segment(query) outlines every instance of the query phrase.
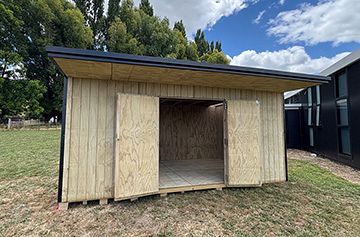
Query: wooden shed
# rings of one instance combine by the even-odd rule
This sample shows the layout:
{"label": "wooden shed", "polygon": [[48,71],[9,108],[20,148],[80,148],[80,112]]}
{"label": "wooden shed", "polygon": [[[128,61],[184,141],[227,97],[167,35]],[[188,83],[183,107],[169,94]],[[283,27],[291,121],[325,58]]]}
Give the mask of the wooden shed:
{"label": "wooden shed", "polygon": [[328,82],[328,77],[225,65],[218,65],[171,59],[56,47],[48,47],[47,52],[66,76],[64,95],[64,102],[58,197],[59,203],[64,203],[97,200],[104,203],[109,199],[121,200],[156,194],[162,194],[214,188],[260,186],[264,183],[282,182],[287,180],[287,168],[285,147],[283,101],[283,92]]}

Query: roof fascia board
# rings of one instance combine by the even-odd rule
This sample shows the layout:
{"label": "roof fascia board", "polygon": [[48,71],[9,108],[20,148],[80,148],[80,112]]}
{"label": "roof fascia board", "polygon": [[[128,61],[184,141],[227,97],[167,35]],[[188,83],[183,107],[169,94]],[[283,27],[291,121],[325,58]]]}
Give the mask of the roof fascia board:
{"label": "roof fascia board", "polygon": [[156,57],[132,55],[126,54],[114,53],[89,50],[78,49],[58,47],[51,46],[46,48],[49,57],[56,58],[61,58],[78,60],[103,62],[136,65],[169,68],[192,70],[214,72],[244,75],[270,77],[288,80],[325,83],[329,82],[331,79],[325,76],[313,75],[263,69],[235,66],[217,64],[201,63],[190,61]]}

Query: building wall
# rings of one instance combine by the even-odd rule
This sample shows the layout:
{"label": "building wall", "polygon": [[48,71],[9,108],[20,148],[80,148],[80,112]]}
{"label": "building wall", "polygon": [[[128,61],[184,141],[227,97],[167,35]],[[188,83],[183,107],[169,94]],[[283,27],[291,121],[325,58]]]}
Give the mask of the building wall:
{"label": "building wall", "polygon": [[95,80],[75,78],[69,78],[67,94],[67,112],[65,129],[64,164],[62,198],[62,202],[71,202],[114,197],[114,151],[115,129],[115,102],[117,93],[128,93],[166,97],[204,98],[256,100],[260,101],[262,130],[262,179],[263,183],[267,183],[285,181],[286,177],[284,142],[283,95],[279,93],[252,91],[194,86],[186,86],[146,83],[106,80]]}
{"label": "building wall", "polygon": [[[301,127],[303,128],[304,139],[302,139],[302,145],[305,149],[319,154],[334,160],[347,164],[356,168],[360,168],[360,148],[359,144],[360,138],[360,111],[360,60],[342,69],[339,72],[346,70],[347,74],[348,100],[348,108],[351,154],[350,156],[339,153],[339,134],[337,126],[337,116],[336,99],[335,90],[336,92],[335,77],[338,72],[331,75],[332,79],[331,83],[320,85],[320,91],[321,97],[320,122],[320,126],[313,125],[314,133],[314,147],[310,146],[307,108],[307,89],[295,99],[303,102],[303,118]],[[312,100],[316,102],[316,91],[314,86],[312,89]],[[315,121],[315,110],[313,110],[313,121]],[[287,129],[287,133],[291,133],[291,131]]]}
{"label": "building wall", "polygon": [[348,106],[349,114],[349,126],[350,130],[351,148],[352,156],[350,161],[351,165],[360,169],[360,111],[360,61],[356,62],[348,67],[348,78],[349,108]]}

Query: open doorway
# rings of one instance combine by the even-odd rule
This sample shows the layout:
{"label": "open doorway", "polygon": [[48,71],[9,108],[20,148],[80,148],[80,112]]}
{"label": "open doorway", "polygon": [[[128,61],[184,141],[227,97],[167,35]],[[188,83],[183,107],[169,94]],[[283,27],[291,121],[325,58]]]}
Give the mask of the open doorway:
{"label": "open doorway", "polygon": [[160,189],[216,184],[224,184],[224,179],[224,101],[183,99],[161,98],[160,103]]}

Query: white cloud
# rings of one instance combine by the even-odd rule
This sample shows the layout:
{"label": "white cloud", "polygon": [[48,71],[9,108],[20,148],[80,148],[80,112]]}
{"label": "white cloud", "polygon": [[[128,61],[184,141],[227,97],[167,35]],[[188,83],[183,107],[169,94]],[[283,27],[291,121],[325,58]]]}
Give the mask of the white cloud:
{"label": "white cloud", "polygon": [[[185,25],[187,32],[188,36],[190,36],[196,32],[198,28],[204,29],[212,27],[215,23],[223,17],[226,17],[238,12],[243,9],[247,7],[250,3],[255,3],[259,0],[196,0],[198,1],[190,0],[150,0],[150,1],[154,8],[155,14],[161,17],[167,17],[172,25],[174,22],[182,19]],[[135,0],[134,2],[137,7],[139,4],[140,0]]]}
{"label": "white cloud", "polygon": [[278,14],[277,17],[269,22],[270,27],[267,34],[276,36],[280,38],[280,43],[301,42],[305,42],[306,44],[313,45],[323,42],[331,42],[335,45],[348,42],[356,42],[360,43],[360,29],[359,25],[360,19],[360,5],[358,0],[322,0],[316,5],[304,4],[300,5],[299,9],[289,11],[285,11]]}
{"label": "white cloud", "polygon": [[329,58],[325,57],[313,58],[310,57],[302,46],[294,46],[283,50],[273,51],[257,52],[253,50],[244,51],[237,56],[234,56],[231,60],[231,65],[247,66],[252,67],[263,68],[286,71],[294,72],[309,73],[318,73],[325,69],[342,58],[348,55],[348,52],[340,53],[333,57]]}
{"label": "white cloud", "polygon": [[285,0],[279,0],[279,4],[282,5],[285,3]]}
{"label": "white cloud", "polygon": [[259,12],[258,16],[252,21],[254,22],[252,23],[259,24],[263,16],[266,11],[264,9],[263,11]]}

